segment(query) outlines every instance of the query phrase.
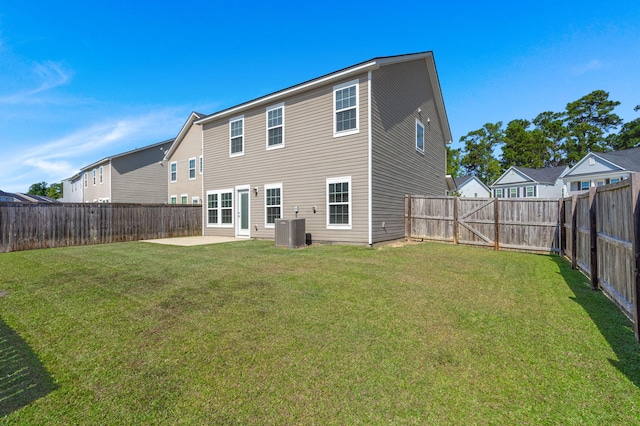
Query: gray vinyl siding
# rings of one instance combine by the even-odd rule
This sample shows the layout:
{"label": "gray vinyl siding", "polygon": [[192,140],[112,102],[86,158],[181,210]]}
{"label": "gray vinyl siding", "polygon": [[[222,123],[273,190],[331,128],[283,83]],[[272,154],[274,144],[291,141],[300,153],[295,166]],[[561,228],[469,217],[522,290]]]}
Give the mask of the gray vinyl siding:
{"label": "gray vinyl siding", "polygon": [[[202,127],[193,124],[169,160],[164,163],[166,174],[166,180],[168,183],[168,194],[165,194],[165,202],[170,202],[170,197],[174,194],[177,198],[177,202],[180,203],[180,197],[184,194],[188,194],[188,203],[191,204],[194,196],[199,197],[202,203],[202,176],[199,172],[199,158],[202,154]],[[196,158],[196,178],[192,180],[189,179],[189,165],[188,163],[190,158]],[[177,178],[176,182],[171,182],[170,177],[171,173],[170,166],[174,160],[177,164]]]}
{"label": "gray vinyl siding", "polygon": [[137,152],[112,159],[111,164],[112,171],[111,180],[112,197],[110,202],[129,203],[167,203],[167,182],[166,167],[160,164],[166,150],[171,146],[171,141],[167,143]]}
{"label": "gray vinyl siding", "polygon": [[[250,185],[250,236],[256,238],[274,239],[274,228],[265,228],[265,185],[282,183],[283,218],[295,218],[294,205],[299,207],[297,218],[306,218],[306,231],[312,234],[314,241],[368,243],[368,181],[367,74],[358,75],[359,83],[359,133],[335,138],[333,134],[333,87],[341,82],[332,83],[306,92],[299,92],[270,104],[242,111],[205,125],[203,130],[205,167],[204,174],[204,204],[206,210],[206,191],[227,189],[242,185]],[[351,176],[351,229],[326,229],[326,178]],[[266,108],[284,101],[284,148],[266,150]],[[244,115],[244,155],[229,158],[229,119]],[[235,228],[207,227],[205,222],[204,235],[235,235]],[[258,195],[253,194],[255,186],[259,188]],[[234,191],[234,210],[237,205]],[[351,81],[353,77],[344,80]]]}
{"label": "gray vinyl siding", "polygon": [[[404,225],[405,194],[435,196],[446,195],[446,155],[443,124],[436,110],[436,105],[429,78],[429,70],[424,59],[384,66],[372,73],[372,243],[404,237]],[[425,150],[424,155],[416,151],[415,133],[416,119],[420,120],[425,127]],[[385,221],[385,229],[381,226]]]}
{"label": "gray vinyl siding", "polygon": [[[97,165],[93,168],[87,169],[85,170],[88,175],[88,184],[86,188],[84,188],[84,202],[97,202],[102,199],[110,199],[111,195],[111,184],[110,186],[111,169],[109,160]],[[103,169],[103,180],[101,184],[99,170],[102,165]],[[93,184],[93,172],[94,168],[96,172],[96,185]],[[81,186],[85,185],[82,177],[81,182]]]}

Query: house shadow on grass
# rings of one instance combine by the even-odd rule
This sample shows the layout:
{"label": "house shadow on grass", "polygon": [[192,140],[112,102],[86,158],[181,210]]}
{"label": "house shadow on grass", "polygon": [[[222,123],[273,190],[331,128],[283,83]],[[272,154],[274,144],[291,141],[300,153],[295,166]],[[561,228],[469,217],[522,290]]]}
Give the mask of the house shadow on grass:
{"label": "house shadow on grass", "polygon": [[26,342],[10,327],[0,317],[0,419],[46,395],[56,389],[54,381],[36,355]]}
{"label": "house shadow on grass", "polygon": [[591,290],[589,281],[580,271],[571,269],[571,264],[564,258],[557,256],[549,257],[558,264],[560,273],[575,296],[571,298],[583,307],[617,356],[617,360],[610,359],[609,362],[621,372],[638,387],[640,387],[640,344],[636,341],[632,322],[621,312],[617,306],[600,291]]}

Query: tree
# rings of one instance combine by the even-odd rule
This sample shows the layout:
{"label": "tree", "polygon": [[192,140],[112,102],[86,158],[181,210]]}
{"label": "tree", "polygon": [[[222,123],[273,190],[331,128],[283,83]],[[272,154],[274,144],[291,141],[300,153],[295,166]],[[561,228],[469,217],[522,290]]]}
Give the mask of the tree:
{"label": "tree", "polygon": [[448,145],[446,146],[447,158],[447,163],[446,174],[450,175],[454,178],[458,177],[462,175],[461,156],[461,148],[453,149]]}
{"label": "tree", "polygon": [[605,151],[609,149],[607,145],[606,134],[619,126],[622,122],[619,116],[613,113],[613,109],[620,104],[620,102],[608,100],[608,92],[601,90],[596,90],[574,102],[567,104],[565,120],[568,132],[565,148],[568,165],[573,165],[591,151]]}
{"label": "tree", "polygon": [[[616,151],[640,146],[640,118],[637,118],[629,122],[623,124],[618,134],[613,134],[607,139],[612,149]],[[637,105],[634,109],[634,111],[640,111],[640,105]]]}
{"label": "tree", "polygon": [[62,183],[53,183],[47,190],[46,196],[51,198],[56,199],[62,198],[63,194],[62,191],[62,187],[63,189]]}
{"label": "tree", "polygon": [[467,174],[472,174],[476,176],[484,183],[488,185],[492,184],[501,174],[501,170],[499,162],[494,155],[494,151],[503,141],[504,134],[502,128],[502,121],[495,123],[487,123],[480,129],[470,132],[466,136],[461,137],[460,142],[464,143],[464,154],[461,160],[461,165]]}
{"label": "tree", "polygon": [[531,123],[527,120],[517,119],[509,122],[504,132],[504,144],[502,148],[502,157],[500,163],[503,169],[507,169],[512,166],[519,166],[533,168],[543,168],[548,161],[550,156],[547,141],[543,136],[541,131],[537,129],[529,130]]}
{"label": "tree", "polygon": [[541,113],[533,120],[533,124],[538,132],[537,137],[542,138],[541,145],[545,146],[547,151],[544,167],[553,167],[567,164],[565,159],[564,150],[568,133],[564,119],[564,114],[548,111]]}
{"label": "tree", "polygon": [[48,184],[47,183],[43,181],[32,185],[29,187],[28,194],[43,196],[47,195]]}

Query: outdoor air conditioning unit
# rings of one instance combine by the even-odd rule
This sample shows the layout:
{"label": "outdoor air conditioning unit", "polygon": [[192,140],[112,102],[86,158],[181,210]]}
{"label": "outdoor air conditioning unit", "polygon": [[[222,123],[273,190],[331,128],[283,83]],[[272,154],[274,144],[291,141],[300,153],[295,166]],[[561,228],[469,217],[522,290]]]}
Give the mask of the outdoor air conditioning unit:
{"label": "outdoor air conditioning unit", "polygon": [[305,223],[304,217],[299,219],[275,219],[275,245],[280,247],[295,248],[306,246]]}

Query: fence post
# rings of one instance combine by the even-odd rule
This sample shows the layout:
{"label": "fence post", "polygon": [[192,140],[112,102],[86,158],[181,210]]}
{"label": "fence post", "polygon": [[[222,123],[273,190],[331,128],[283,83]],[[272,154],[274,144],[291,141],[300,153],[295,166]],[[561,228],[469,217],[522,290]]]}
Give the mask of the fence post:
{"label": "fence post", "polygon": [[454,205],[453,212],[453,228],[454,236],[453,240],[454,244],[458,244],[458,230],[459,232],[458,225],[458,207],[459,197],[455,196],[453,200]]}
{"label": "fence post", "polygon": [[634,331],[637,342],[640,342],[640,291],[640,209],[639,202],[640,180],[640,173],[632,173],[630,177],[631,181],[632,220],[631,224],[633,228],[632,237],[632,247],[634,258],[634,272],[633,277],[634,281],[633,285],[634,289],[633,302]]}
{"label": "fence post", "polygon": [[494,244],[495,250],[499,250],[500,246],[499,240],[500,236],[499,231],[499,202],[497,197],[494,197],[494,229],[495,227],[494,234],[495,232],[494,239]]}
{"label": "fence post", "polygon": [[577,195],[574,194],[572,197],[572,211],[571,213],[572,217],[571,242],[572,240],[571,253],[571,265],[572,269],[577,269],[577,246],[576,248],[577,238]]}
{"label": "fence post", "polygon": [[412,221],[411,212],[411,195],[407,194],[405,194],[405,238],[410,240],[411,236]]}
{"label": "fence post", "polygon": [[599,286],[598,281],[598,267],[597,244],[597,238],[598,234],[597,225],[597,213],[596,209],[597,199],[597,187],[591,187],[589,191],[589,211],[590,233],[590,270],[591,290],[598,290]]}

